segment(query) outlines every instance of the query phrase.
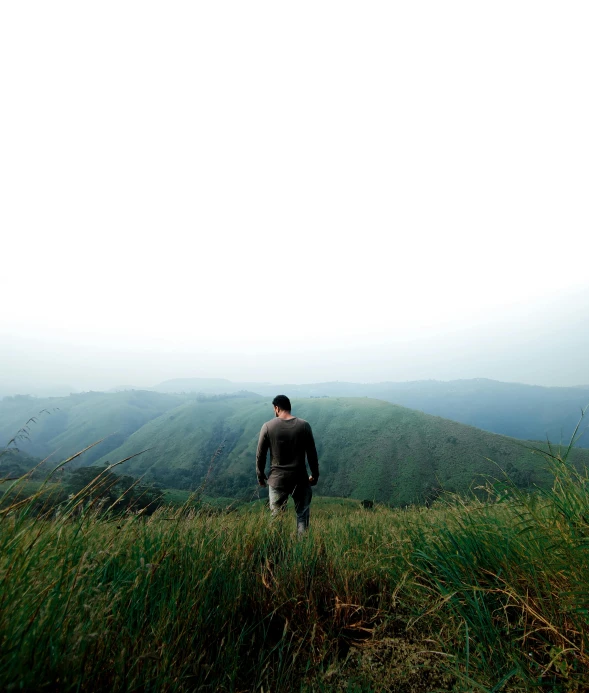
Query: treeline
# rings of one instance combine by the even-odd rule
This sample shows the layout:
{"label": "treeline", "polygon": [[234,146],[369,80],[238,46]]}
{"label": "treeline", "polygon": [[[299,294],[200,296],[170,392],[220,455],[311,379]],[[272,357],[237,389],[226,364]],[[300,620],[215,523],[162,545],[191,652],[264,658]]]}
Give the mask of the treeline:
{"label": "treeline", "polygon": [[117,515],[130,512],[150,515],[159,507],[164,504],[164,490],[156,484],[145,484],[132,476],[115,473],[110,465],[81,467],[70,469],[62,467],[50,472],[40,463],[30,466],[35,460],[6,449],[0,456],[0,510],[16,505],[29,503],[32,514],[44,514],[79,499],[85,507],[92,507],[103,514]]}

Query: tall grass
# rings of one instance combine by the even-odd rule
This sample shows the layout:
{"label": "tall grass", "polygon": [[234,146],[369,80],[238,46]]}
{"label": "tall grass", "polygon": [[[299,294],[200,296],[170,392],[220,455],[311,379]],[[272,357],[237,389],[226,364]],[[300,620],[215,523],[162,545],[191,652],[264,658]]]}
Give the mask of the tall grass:
{"label": "tall grass", "polygon": [[43,488],[27,502],[17,497],[1,512],[0,527],[0,684],[4,690],[125,691],[262,691],[338,690],[411,691],[588,690],[589,676],[589,481],[567,464],[566,453],[551,452],[548,456],[555,482],[550,490],[530,496],[509,485],[489,486],[489,502],[449,498],[429,509],[391,510],[381,506],[370,512],[359,507],[345,510],[334,502],[315,503],[310,534],[298,541],[292,514],[273,522],[261,503],[223,515],[211,515],[186,508],[161,508],[151,518],[133,514],[109,517],[90,500],[90,488],[55,509],[43,506]]}

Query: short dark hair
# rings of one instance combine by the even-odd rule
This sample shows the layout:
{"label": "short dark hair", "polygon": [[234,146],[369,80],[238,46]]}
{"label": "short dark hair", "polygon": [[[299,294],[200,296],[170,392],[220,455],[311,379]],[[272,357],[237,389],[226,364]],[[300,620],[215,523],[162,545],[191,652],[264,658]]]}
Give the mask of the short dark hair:
{"label": "short dark hair", "polygon": [[277,395],[272,402],[273,406],[275,406],[279,409],[287,412],[291,412],[291,403],[288,397],[284,395]]}

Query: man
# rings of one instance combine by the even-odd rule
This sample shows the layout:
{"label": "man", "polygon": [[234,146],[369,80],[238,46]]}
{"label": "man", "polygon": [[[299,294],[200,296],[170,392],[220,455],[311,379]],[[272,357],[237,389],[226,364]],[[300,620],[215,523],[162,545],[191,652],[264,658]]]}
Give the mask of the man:
{"label": "man", "polygon": [[[291,404],[289,398],[284,395],[277,395],[273,401],[275,418],[262,426],[259,438],[256,460],[257,476],[259,485],[265,487],[268,481],[270,508],[274,517],[285,510],[289,494],[293,497],[297,519],[297,530],[299,535],[303,535],[309,526],[310,506],[312,495],[312,486],[316,485],[319,475],[318,458],[312,431],[309,422],[291,415]],[[266,457],[269,448],[271,455],[271,467],[269,478],[265,476]],[[305,456],[312,475],[307,475]]]}

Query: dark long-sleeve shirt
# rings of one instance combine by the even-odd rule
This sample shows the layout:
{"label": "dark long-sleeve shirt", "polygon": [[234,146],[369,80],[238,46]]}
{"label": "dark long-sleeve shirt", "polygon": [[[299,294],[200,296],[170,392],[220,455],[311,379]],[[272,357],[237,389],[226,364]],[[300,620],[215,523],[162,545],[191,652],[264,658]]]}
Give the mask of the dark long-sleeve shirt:
{"label": "dark long-sleeve shirt", "polygon": [[284,419],[277,417],[262,426],[259,439],[256,458],[256,464],[258,480],[262,481],[266,479],[265,472],[267,453],[270,449],[271,457],[271,468],[267,483],[274,488],[294,486],[299,483],[308,482],[308,476],[305,461],[306,456],[311,474],[316,480],[319,476],[318,457],[311,427],[308,422],[297,417],[290,419]]}

